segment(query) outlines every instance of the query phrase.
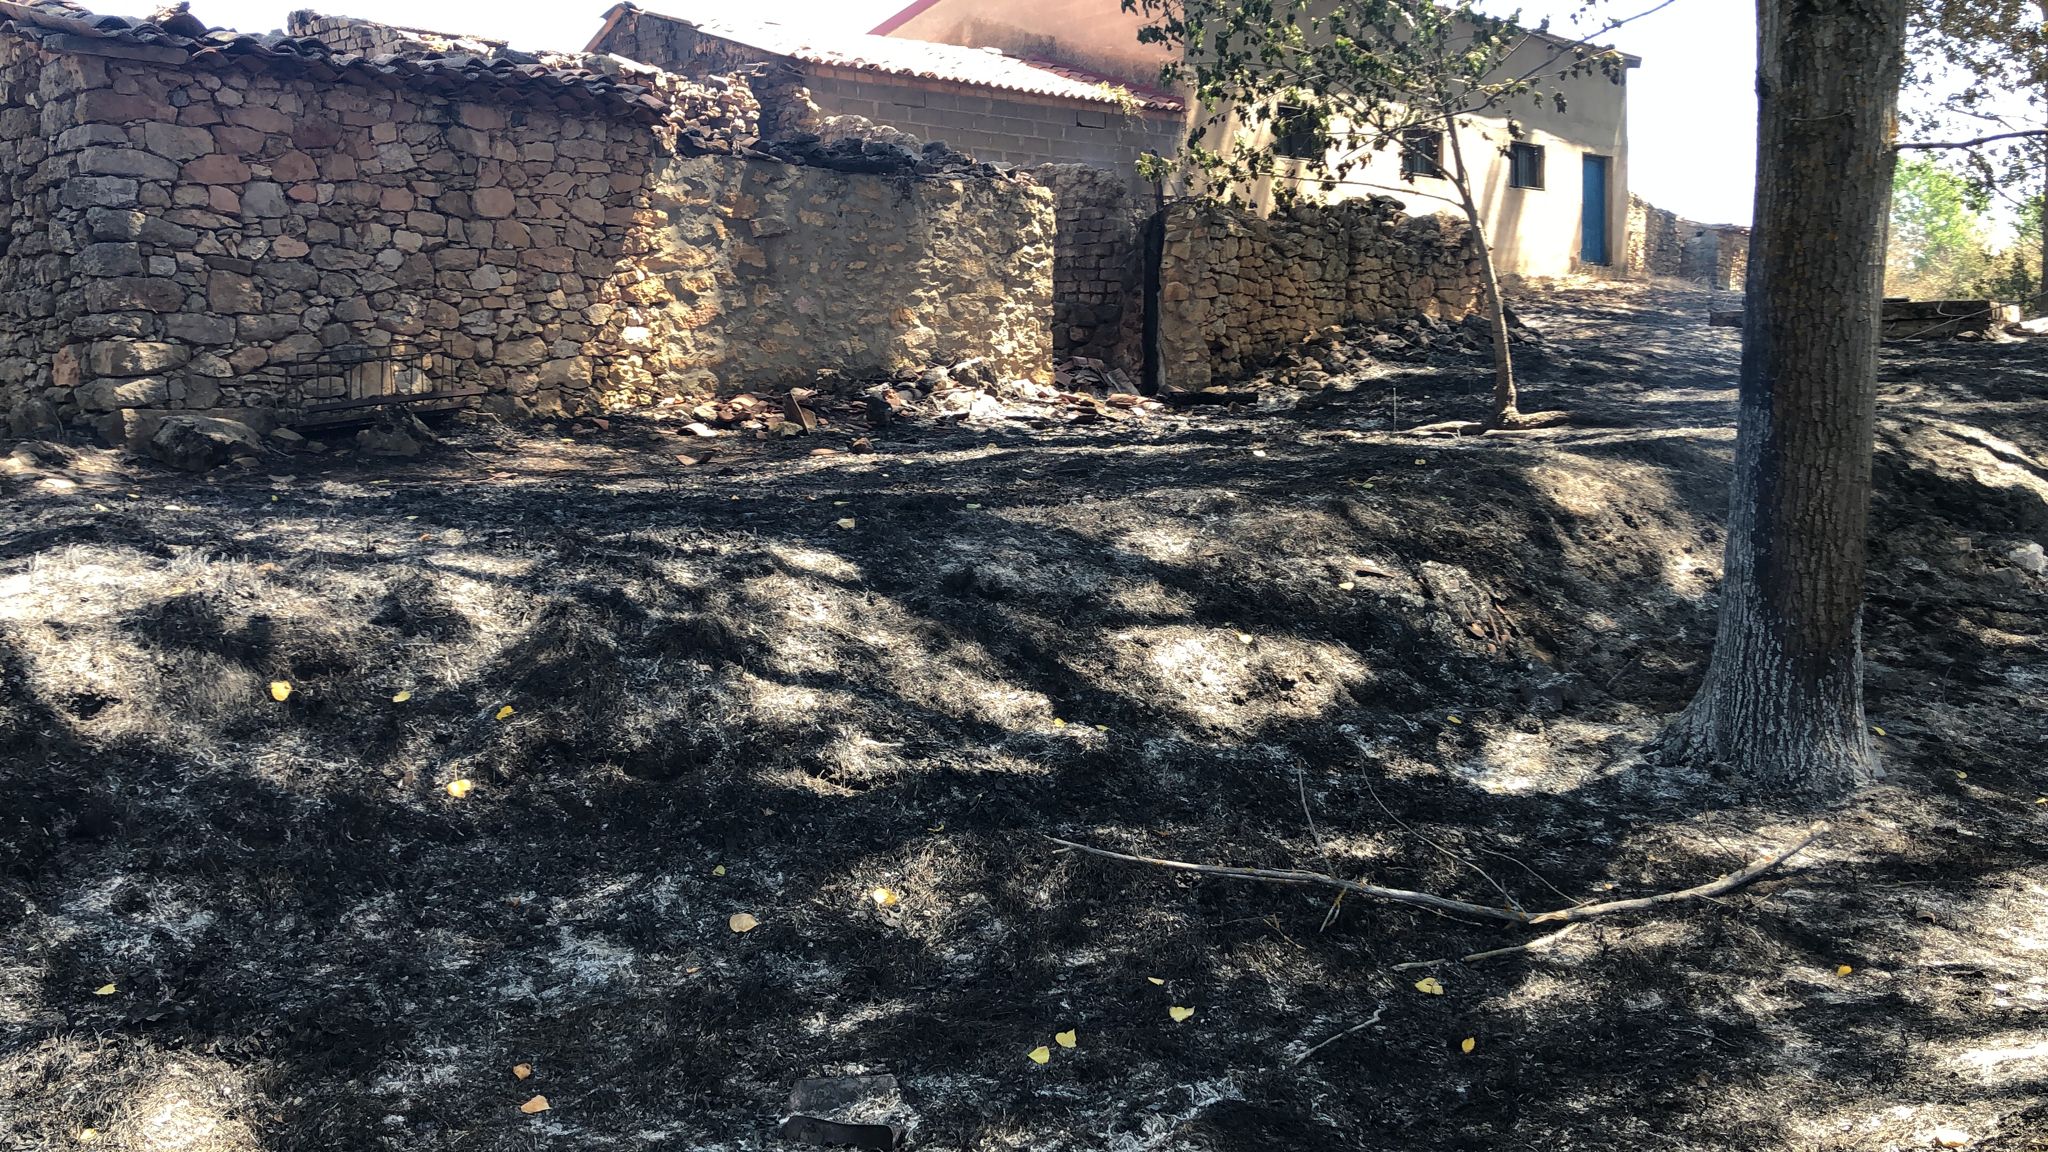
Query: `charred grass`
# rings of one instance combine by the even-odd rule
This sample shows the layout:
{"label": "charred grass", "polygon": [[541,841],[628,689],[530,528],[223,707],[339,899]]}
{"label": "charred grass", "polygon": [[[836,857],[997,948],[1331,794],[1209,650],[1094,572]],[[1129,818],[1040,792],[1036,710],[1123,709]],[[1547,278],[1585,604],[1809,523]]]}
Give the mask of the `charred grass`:
{"label": "charred grass", "polygon": [[[1425,997],[1392,964],[1511,944],[1519,937],[1398,908],[1330,904],[1320,893],[1194,880],[1055,853],[1045,832],[1187,859],[1308,866],[1529,907],[1672,887],[1724,873],[1805,823],[1722,780],[1646,764],[1640,749],[1696,684],[1712,629],[1734,352],[1695,296],[1567,292],[1528,312],[1550,332],[1527,406],[1572,409],[1576,425],[1526,436],[1424,441],[1384,430],[1396,386],[1407,421],[1472,414],[1477,362],[1367,376],[1294,414],[1203,413],[1104,427],[909,427],[878,435],[872,456],[754,445],[690,469],[655,422],[622,417],[605,430],[469,428],[430,460],[393,466],[300,459],[271,471],[194,481],[77,450],[69,488],[0,477],[0,1146],[63,1149],[92,1127],[106,1148],[764,1148],[794,1079],[857,1069],[898,1074],[918,1114],[917,1145],[938,1148],[1907,1148],[1953,1126],[1987,1149],[2048,1148],[2048,808],[2043,774],[2044,584],[2008,557],[2048,533],[2048,353],[2026,344],[1888,351],[1869,608],[1870,688],[1891,775],[1835,814],[1838,835],[1788,872],[1728,901],[1595,927],[1530,957],[1435,969],[1448,992]],[[1023,1054],[1068,1027],[1081,1041],[1040,1069]],[[1294,1065],[1291,1059],[1380,1009],[1380,1021]]]}

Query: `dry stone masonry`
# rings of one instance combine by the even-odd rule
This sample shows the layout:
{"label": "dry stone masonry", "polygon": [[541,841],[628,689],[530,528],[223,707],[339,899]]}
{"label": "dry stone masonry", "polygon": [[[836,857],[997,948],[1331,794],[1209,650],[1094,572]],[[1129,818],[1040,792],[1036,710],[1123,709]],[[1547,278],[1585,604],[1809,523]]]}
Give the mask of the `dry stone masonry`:
{"label": "dry stone masonry", "polygon": [[1655,207],[1640,197],[1631,196],[1628,227],[1628,249],[1623,262],[1626,278],[1677,277],[1722,290],[1741,291],[1746,274],[1750,230],[1739,226],[1702,224]]}
{"label": "dry stone masonry", "polygon": [[[1119,174],[1077,166],[1018,173],[855,116],[821,116],[799,74],[776,62],[740,61],[732,74],[684,77],[605,56],[516,53],[499,44],[297,12],[291,37],[210,30],[179,7],[146,22],[94,15],[60,0],[0,1],[0,408],[13,432],[86,425],[135,444],[166,426],[200,434],[222,417],[265,433],[325,405],[392,388],[464,391],[503,415],[582,413],[664,400],[919,376],[935,365],[971,363],[994,380],[1051,383],[1054,354],[1136,370],[1143,358],[1146,205]],[[1459,318],[1475,307],[1478,278],[1460,226],[1403,216],[1387,199],[1256,216],[1189,201],[1165,209],[1158,347],[1169,386],[1196,387],[1236,377],[1330,325],[1414,315]],[[248,446],[230,435],[204,447],[237,453]]]}
{"label": "dry stone masonry", "polygon": [[259,422],[324,401],[355,383],[325,366],[371,353],[424,354],[436,383],[482,386],[503,412],[571,412],[718,389],[809,383],[821,369],[854,377],[979,356],[1019,378],[1049,376],[1052,213],[1049,193],[1024,180],[811,171],[757,149],[759,106],[744,79],[673,77],[470,56],[419,58],[340,55],[316,40],[178,34],[56,5],[0,5],[0,154],[7,183],[0,271],[0,405],[18,426],[89,420],[120,436],[171,410],[219,410]]}
{"label": "dry stone masonry", "polygon": [[1479,262],[1466,242],[1466,225],[1443,216],[1407,217],[1391,198],[1374,197],[1326,206],[1304,205],[1262,218],[1212,202],[1183,201],[1170,206],[1166,215],[1158,344],[1161,365],[1167,385],[1194,390],[1238,377],[1304,342],[1328,327],[1417,315],[1448,320],[1459,320],[1477,310],[1483,290]]}

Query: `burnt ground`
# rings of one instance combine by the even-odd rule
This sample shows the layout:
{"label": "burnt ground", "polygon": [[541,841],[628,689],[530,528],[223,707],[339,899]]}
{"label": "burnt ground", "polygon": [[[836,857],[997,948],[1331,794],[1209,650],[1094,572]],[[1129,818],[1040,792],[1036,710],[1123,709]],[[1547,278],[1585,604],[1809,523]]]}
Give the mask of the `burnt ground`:
{"label": "burnt ground", "polygon": [[[1486,390],[1481,356],[1364,362],[1303,402],[1067,425],[914,423],[875,434],[873,454],[811,455],[855,430],[772,444],[732,439],[694,469],[659,413],[549,430],[471,423],[418,462],[294,458],[196,479],[79,448],[0,474],[0,1147],[175,1149],[768,1149],[793,1080],[861,1070],[899,1075],[917,1113],[914,1146],[941,1149],[1771,1149],[2048,1148],[2048,587],[2013,551],[2048,536],[2048,346],[1948,344],[1886,350],[1868,623],[1870,703],[1889,777],[1832,812],[1834,837],[1751,891],[1665,913],[1605,920],[1537,952],[1422,972],[1392,966],[1516,943],[1530,934],[1346,899],[1330,923],[1324,894],[1178,875],[1055,851],[1046,832],[1191,860],[1331,868],[1392,884],[1538,907],[1705,881],[1794,836],[1815,815],[1644,761],[1643,747],[1698,681],[1712,625],[1732,413],[1733,333],[1705,328],[1702,295],[1632,288],[1531,299],[1527,407],[1571,410],[1567,428],[1450,441],[1387,431],[1397,394],[1402,425],[1477,414]],[[1025,1053],[1071,1027],[1079,1043],[1039,1067]]]}

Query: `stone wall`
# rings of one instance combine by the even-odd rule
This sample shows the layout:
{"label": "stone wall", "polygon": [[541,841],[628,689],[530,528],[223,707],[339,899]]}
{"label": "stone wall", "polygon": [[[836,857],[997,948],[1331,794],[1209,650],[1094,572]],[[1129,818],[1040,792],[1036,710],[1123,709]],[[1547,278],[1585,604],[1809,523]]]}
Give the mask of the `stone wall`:
{"label": "stone wall", "polygon": [[1116,173],[1081,165],[1047,165],[1034,170],[1033,177],[1053,191],[1056,225],[1052,342],[1056,356],[1087,356],[1133,372],[1140,368],[1143,313],[1143,226],[1151,207],[1133,196],[1128,182]]}
{"label": "stone wall", "polygon": [[[0,36],[0,416],[17,405],[40,400],[53,355],[61,345],[65,320],[58,314],[56,286],[66,278],[65,259],[58,252],[47,212],[55,193],[44,163],[50,148],[42,133],[38,99],[46,64],[43,55],[24,42]],[[53,408],[36,423],[47,423],[55,416]]]}
{"label": "stone wall", "polygon": [[1464,223],[1442,216],[1406,217],[1392,200],[1377,196],[1324,207],[1304,205],[1263,218],[1207,201],[1180,200],[1166,209],[1158,351],[1167,386],[1193,390],[1237,377],[1330,326],[1418,315],[1457,320],[1478,309],[1483,291],[1478,259],[1468,250]]}
{"label": "stone wall", "polygon": [[1053,270],[1053,217],[1050,193],[1033,183],[980,179],[901,180],[776,163],[697,157],[674,159],[657,172],[647,212],[655,225],[639,234],[621,294],[624,354],[611,368],[610,402],[645,402],[653,393],[809,385],[822,373],[856,379],[899,374],[980,357],[1006,378],[1049,379]]}
{"label": "stone wall", "polygon": [[1681,220],[1683,228],[1683,249],[1679,272],[1682,278],[1720,290],[1742,291],[1746,275],[1750,229],[1729,225],[1701,225]]}
{"label": "stone wall", "polygon": [[376,56],[388,54],[460,53],[491,55],[506,49],[506,42],[387,25],[359,19],[323,15],[311,10],[300,9],[288,14],[287,29],[292,36],[317,38],[336,52]]}
{"label": "stone wall", "polygon": [[1632,195],[1629,218],[1629,247],[1625,254],[1624,274],[1627,278],[1676,277],[1721,290],[1743,290],[1750,230],[1741,226],[1701,224],[1656,207]]}
{"label": "stone wall", "polygon": [[1656,276],[1679,276],[1683,252],[1683,239],[1680,218],[1674,213],[1657,208],[1638,196],[1631,195],[1623,276],[1630,279],[1646,279]]}
{"label": "stone wall", "polygon": [[582,108],[584,80],[527,92],[498,71],[476,80],[428,68],[429,85],[336,82],[265,65],[211,68],[51,48],[0,33],[0,158],[7,158],[0,299],[0,413],[34,407],[14,423],[91,420],[110,433],[167,409],[297,410],[334,399],[361,383],[334,366],[363,355],[425,354],[432,386],[482,386],[489,406],[511,414],[580,411],[671,396],[811,382],[820,371],[854,376],[982,357],[1010,376],[1049,376],[1052,221],[1050,194],[1026,181],[834,172],[736,155],[758,132],[757,105],[745,84],[665,82],[667,116],[652,120],[632,101]]}

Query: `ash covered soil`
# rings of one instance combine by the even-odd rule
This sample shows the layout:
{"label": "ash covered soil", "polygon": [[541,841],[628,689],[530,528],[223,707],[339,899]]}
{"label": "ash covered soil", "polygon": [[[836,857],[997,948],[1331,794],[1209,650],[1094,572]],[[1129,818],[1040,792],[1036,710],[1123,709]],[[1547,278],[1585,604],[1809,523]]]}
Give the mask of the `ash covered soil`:
{"label": "ash covered soil", "polygon": [[1392,966],[1520,943],[1532,934],[1301,890],[1191,877],[1058,852],[1046,834],[1194,861],[1306,867],[1531,909],[1705,882],[1796,836],[1814,816],[1646,760],[1642,749],[1698,682],[1711,636],[1730,450],[1735,335],[1706,327],[1703,293],[1587,288],[1528,300],[1527,408],[1571,411],[1571,425],[1509,436],[1425,439],[1390,428],[1481,413],[1484,354],[1322,353],[1315,383],[1236,410],[1124,411],[1119,419],[835,421],[816,435],[772,443],[727,436],[708,464],[660,413],[547,429],[469,422],[416,462],[297,456],[196,479],[92,449],[51,450],[0,475],[0,1147],[202,1149],[768,1149],[794,1080],[850,1072],[895,1073],[916,1113],[913,1146],[940,1149],[1785,1149],[2048,1148],[2048,590],[2026,547],[2048,539],[2048,343],[1886,348],[1867,624],[1870,702],[1889,776],[1831,813],[1834,835],[1750,891],[1662,913],[1601,921],[1534,953],[1396,972]]}

